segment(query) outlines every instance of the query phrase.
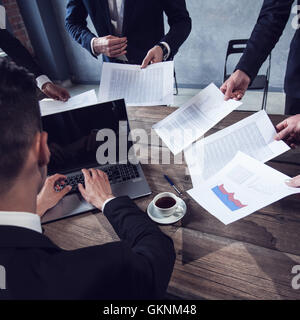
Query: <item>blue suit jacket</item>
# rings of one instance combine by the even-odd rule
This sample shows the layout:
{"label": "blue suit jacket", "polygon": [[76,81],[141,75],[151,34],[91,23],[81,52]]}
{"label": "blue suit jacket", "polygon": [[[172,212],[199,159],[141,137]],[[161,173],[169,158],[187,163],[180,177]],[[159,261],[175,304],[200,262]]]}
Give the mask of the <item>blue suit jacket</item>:
{"label": "blue suit jacket", "polygon": [[[248,43],[247,47],[236,69],[242,70],[250,76],[252,80],[255,78],[260,68],[278,41],[281,36],[290,16],[291,10],[294,0],[265,0],[258,19]],[[295,98],[300,98],[300,28],[296,32],[291,44],[285,80],[285,93]],[[298,4],[300,4],[300,0],[298,0]]]}
{"label": "blue suit jacket", "polygon": [[[126,0],[125,5],[123,33],[128,39],[127,57],[130,62],[138,64],[142,63],[148,51],[162,40],[168,43],[171,49],[171,57],[172,59],[180,47],[187,38],[191,30],[191,21],[186,6],[185,0],[149,0],[145,1],[137,0]],[[115,34],[111,23],[108,2],[107,0],[69,0],[67,5],[66,22],[66,28],[73,38],[92,54],[90,45],[92,38],[97,36],[91,32],[87,26],[87,17],[90,16],[99,37]],[[170,30],[165,36],[163,12],[167,14]]]}

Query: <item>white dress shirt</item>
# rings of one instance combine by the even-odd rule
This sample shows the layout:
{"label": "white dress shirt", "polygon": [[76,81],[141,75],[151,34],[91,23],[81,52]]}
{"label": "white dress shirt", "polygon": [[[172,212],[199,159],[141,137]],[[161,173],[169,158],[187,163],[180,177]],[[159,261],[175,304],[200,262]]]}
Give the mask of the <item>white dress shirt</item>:
{"label": "white dress shirt", "polygon": [[[108,0],[108,1],[111,23],[114,29],[115,33],[116,36],[121,37],[123,32],[124,11],[125,5],[125,1],[127,0]],[[167,49],[168,50],[168,54],[164,58],[166,61],[169,57],[171,52],[170,46],[165,42],[161,42]],[[94,41],[97,38],[93,38],[91,41],[91,46],[92,52],[95,56],[98,54],[95,54],[93,45]],[[118,57],[118,59],[124,61],[128,61],[126,55]]]}
{"label": "white dress shirt", "polygon": [[0,225],[3,226],[15,226],[24,228],[41,233],[42,233],[41,221],[40,217],[36,214],[31,213],[19,212],[4,212],[0,211]]}
{"label": "white dress shirt", "polygon": [[[0,6],[0,29],[6,29],[6,14],[5,7],[1,5]],[[36,78],[37,85],[40,90],[42,90],[42,87],[47,83],[52,81],[45,75],[42,75]]]}
{"label": "white dress shirt", "polygon": [[[21,212],[12,212],[0,211],[0,226],[13,226],[20,227],[32,230],[37,232],[42,233],[41,220],[39,216],[37,214]],[[102,213],[104,210],[106,205],[115,198],[113,197],[105,201],[102,207]]]}

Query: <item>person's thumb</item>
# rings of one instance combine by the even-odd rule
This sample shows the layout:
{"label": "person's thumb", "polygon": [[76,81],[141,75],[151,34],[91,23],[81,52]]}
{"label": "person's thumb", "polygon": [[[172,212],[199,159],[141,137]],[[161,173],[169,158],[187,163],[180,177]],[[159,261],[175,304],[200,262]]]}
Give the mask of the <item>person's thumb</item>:
{"label": "person's thumb", "polygon": [[287,180],[286,183],[289,187],[297,188],[300,187],[300,175],[292,179]]}

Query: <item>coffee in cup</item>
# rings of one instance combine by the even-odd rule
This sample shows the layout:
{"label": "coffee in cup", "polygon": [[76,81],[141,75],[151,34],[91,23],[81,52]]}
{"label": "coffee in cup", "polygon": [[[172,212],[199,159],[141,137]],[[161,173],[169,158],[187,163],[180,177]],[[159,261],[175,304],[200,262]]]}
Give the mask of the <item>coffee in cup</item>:
{"label": "coffee in cup", "polygon": [[182,200],[175,195],[175,194],[169,192],[165,192],[159,194],[154,198],[153,203],[156,210],[162,215],[166,217],[168,217],[172,215],[177,213],[178,214],[182,213],[184,210],[180,205],[180,201]]}

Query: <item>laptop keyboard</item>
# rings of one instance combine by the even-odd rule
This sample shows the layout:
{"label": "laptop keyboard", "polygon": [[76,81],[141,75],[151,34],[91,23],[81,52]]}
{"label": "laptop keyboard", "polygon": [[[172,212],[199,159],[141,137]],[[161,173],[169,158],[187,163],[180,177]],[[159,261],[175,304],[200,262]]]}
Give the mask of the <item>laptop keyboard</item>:
{"label": "laptop keyboard", "polygon": [[[140,176],[137,165],[128,164],[126,165],[117,165],[101,168],[101,170],[107,174],[110,182],[112,185],[115,184],[128,181],[134,179],[139,178]],[[73,193],[78,191],[78,184],[82,184],[84,187],[84,177],[82,173],[79,173],[81,174],[71,176],[67,178],[66,183],[66,185],[68,185],[72,186],[72,189],[70,193]]]}

